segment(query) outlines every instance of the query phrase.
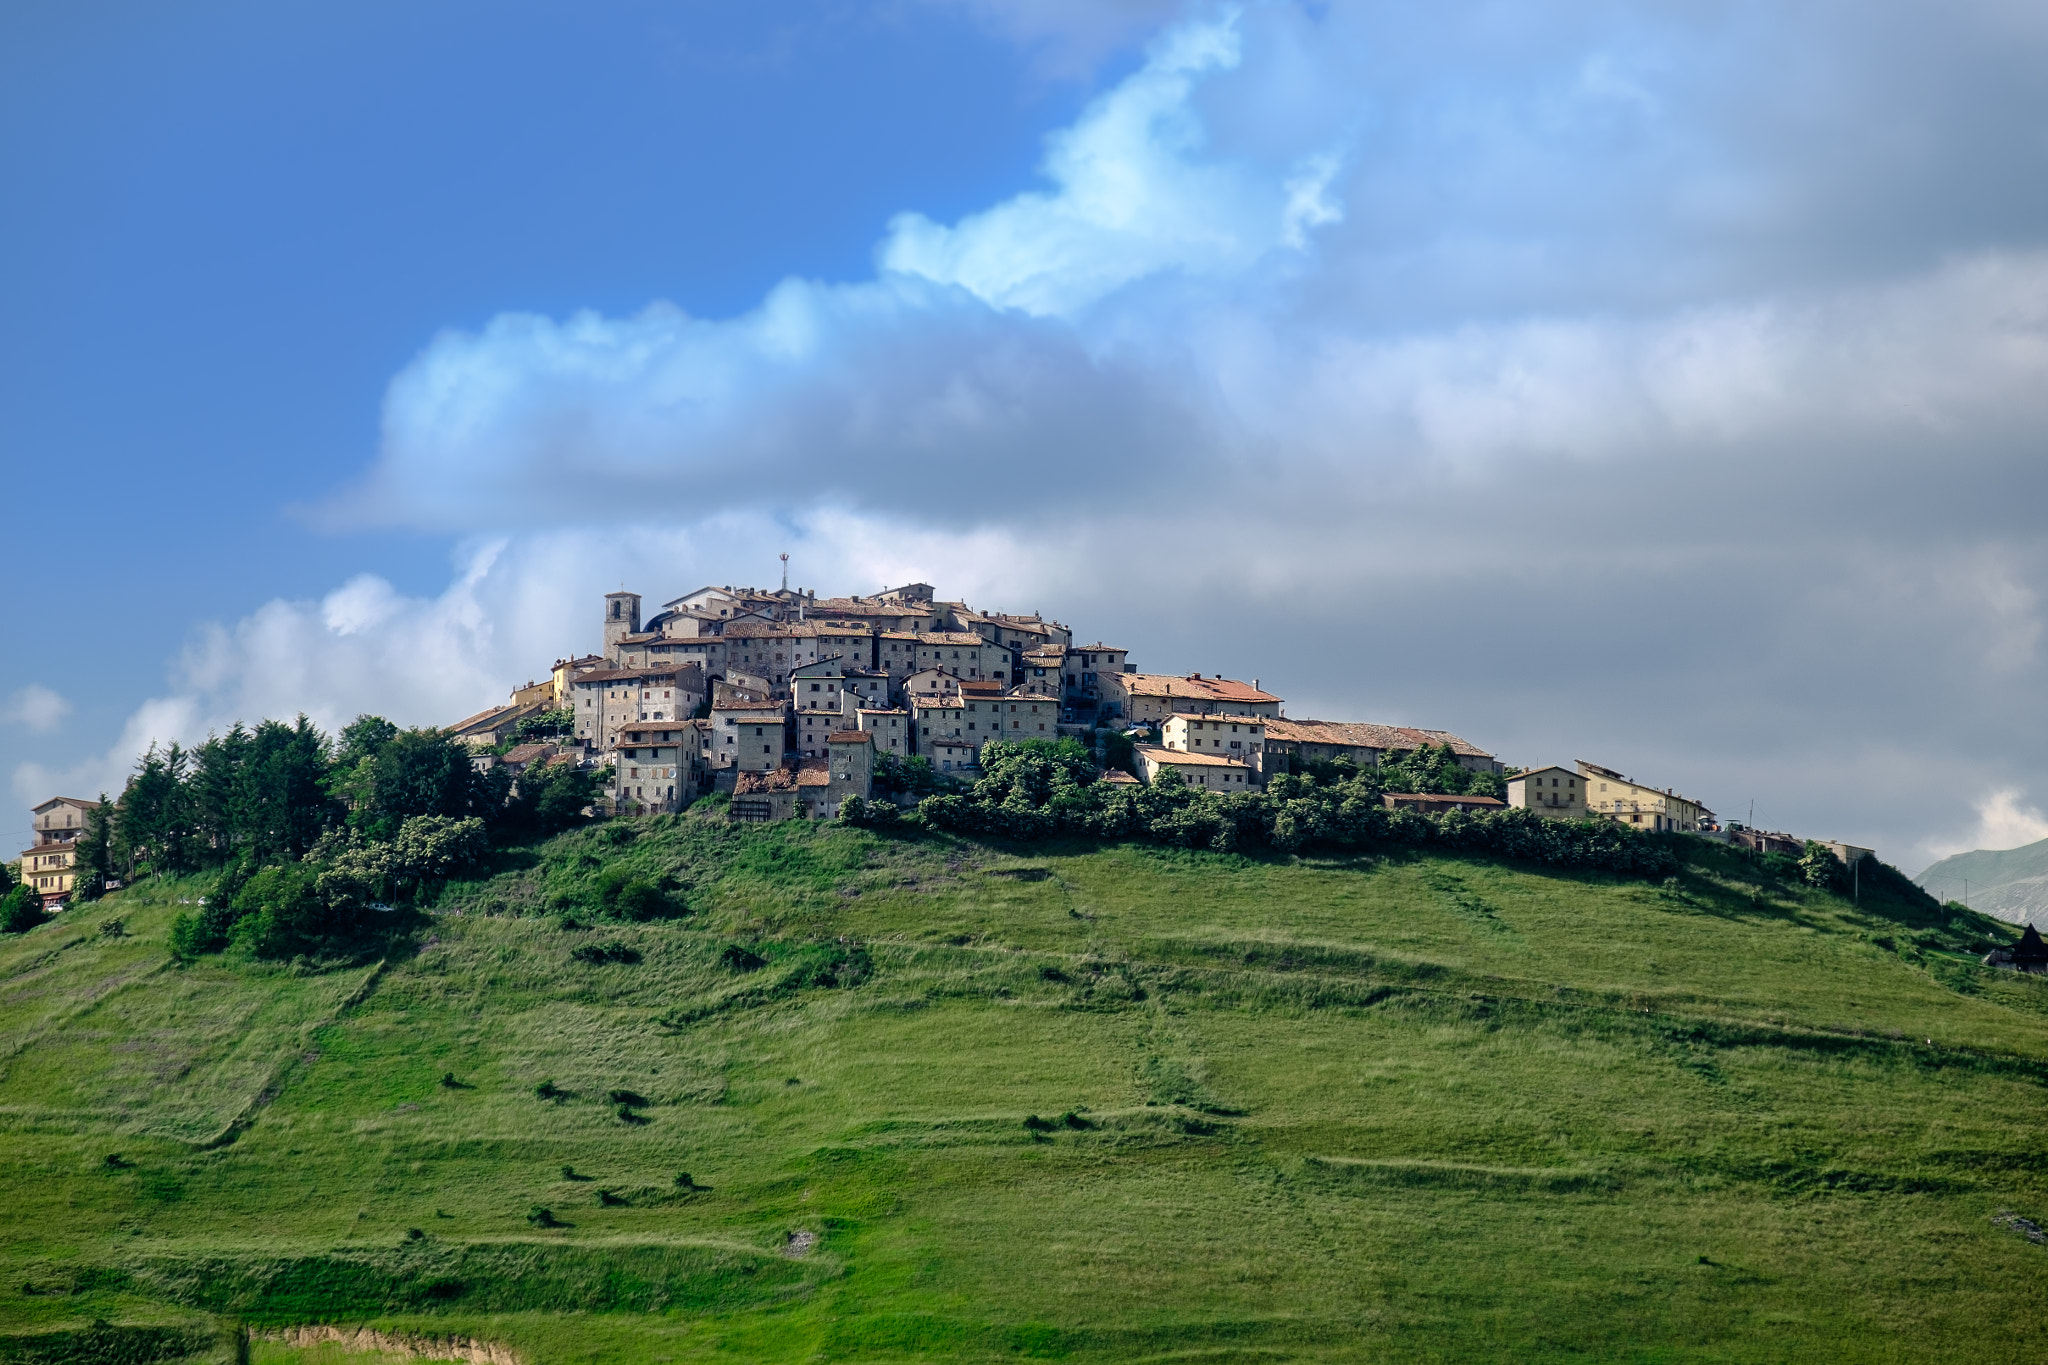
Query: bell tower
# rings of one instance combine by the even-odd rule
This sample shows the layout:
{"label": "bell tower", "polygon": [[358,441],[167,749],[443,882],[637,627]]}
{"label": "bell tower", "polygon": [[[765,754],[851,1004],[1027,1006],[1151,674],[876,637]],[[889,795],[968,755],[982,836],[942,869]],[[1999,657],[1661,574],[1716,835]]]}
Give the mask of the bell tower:
{"label": "bell tower", "polygon": [[603,654],[616,665],[618,643],[624,635],[640,633],[641,625],[641,596],[636,593],[621,591],[606,595],[603,625]]}

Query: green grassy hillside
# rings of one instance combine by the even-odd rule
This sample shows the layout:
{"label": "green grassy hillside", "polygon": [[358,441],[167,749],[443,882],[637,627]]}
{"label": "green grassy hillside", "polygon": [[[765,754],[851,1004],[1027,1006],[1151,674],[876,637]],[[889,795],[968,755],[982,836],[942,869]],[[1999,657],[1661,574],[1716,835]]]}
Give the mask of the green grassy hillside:
{"label": "green grassy hillside", "polygon": [[[2048,1224],[2048,983],[1981,969],[1965,949],[1992,926],[1891,900],[1862,906],[1770,881],[1732,852],[1691,840],[1688,871],[1662,884],[1429,856],[1258,859],[1148,847],[1016,849],[798,825],[750,830],[684,816],[572,833],[449,892],[385,957],[346,964],[170,963],[167,925],[203,884],[149,883],[0,945],[0,1330],[16,1358],[233,1358],[280,1362],[374,1358],[262,1339],[261,1331],[319,1322],[495,1341],[528,1361],[1145,1360],[2034,1362],[2048,1357],[2038,1306],[2048,1255],[2016,1219]],[[673,890],[681,918],[583,927],[600,878],[619,866]]]}

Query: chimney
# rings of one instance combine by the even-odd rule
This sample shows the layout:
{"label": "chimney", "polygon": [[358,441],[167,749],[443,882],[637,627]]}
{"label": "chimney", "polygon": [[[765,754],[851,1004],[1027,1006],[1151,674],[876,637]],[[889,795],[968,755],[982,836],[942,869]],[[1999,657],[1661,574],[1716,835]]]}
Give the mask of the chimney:
{"label": "chimney", "polygon": [[1255,677],[1252,681],[1252,685],[1255,691],[1262,691],[1259,678]]}

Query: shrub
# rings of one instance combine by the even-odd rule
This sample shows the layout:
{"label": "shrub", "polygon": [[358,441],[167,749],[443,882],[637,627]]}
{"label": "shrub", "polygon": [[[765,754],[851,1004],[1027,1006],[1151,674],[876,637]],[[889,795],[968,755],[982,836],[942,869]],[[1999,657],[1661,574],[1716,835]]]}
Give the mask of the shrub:
{"label": "shrub", "polygon": [[732,944],[725,947],[720,955],[719,962],[727,969],[738,972],[748,972],[756,970],[766,965],[766,959],[743,946]]}
{"label": "shrub", "polygon": [[568,1093],[559,1087],[550,1079],[543,1081],[536,1086],[534,1092],[537,1097],[546,1100],[558,1102],[567,1097]]}
{"label": "shrub", "polygon": [[44,922],[41,896],[25,885],[17,885],[0,900],[0,932],[19,934],[34,928]]}
{"label": "shrub", "polygon": [[531,1206],[526,1216],[527,1223],[536,1227],[551,1228],[566,1226],[553,1213],[551,1209],[536,1204]]}
{"label": "shrub", "polygon": [[122,918],[114,917],[103,921],[99,924],[97,932],[102,938],[120,938],[126,936],[125,922]]}
{"label": "shrub", "polygon": [[[681,907],[672,894],[672,888],[633,874],[624,868],[614,866],[603,871],[597,879],[594,889],[594,909],[607,917],[639,922],[681,914]],[[623,826],[611,826],[606,833]]]}
{"label": "shrub", "polygon": [[615,1089],[608,1092],[607,1097],[609,1101],[615,1104],[628,1107],[647,1107],[651,1102],[637,1093],[627,1089]]}
{"label": "shrub", "polygon": [[628,1206],[629,1201],[611,1189],[599,1189],[596,1194],[598,1204],[602,1207],[623,1207]]}
{"label": "shrub", "polygon": [[601,965],[609,963],[636,964],[642,960],[642,954],[636,949],[628,945],[612,941],[581,945],[571,950],[570,956],[573,960],[593,965]]}

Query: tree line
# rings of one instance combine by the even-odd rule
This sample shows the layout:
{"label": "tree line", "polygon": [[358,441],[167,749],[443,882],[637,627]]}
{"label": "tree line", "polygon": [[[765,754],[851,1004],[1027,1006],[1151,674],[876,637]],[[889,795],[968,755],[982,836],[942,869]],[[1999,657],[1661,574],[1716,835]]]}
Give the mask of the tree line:
{"label": "tree line", "polygon": [[218,874],[201,910],[179,917],[172,936],[174,950],[186,957],[242,942],[257,956],[280,957],[319,951],[373,928],[375,915],[418,900],[445,879],[473,868],[492,845],[545,837],[577,823],[598,797],[602,776],[565,761],[530,768],[515,780],[503,766],[477,771],[470,748],[438,728],[402,729],[382,717],[361,716],[330,738],[301,715],[292,723],[267,719],[251,729],[239,724],[193,748],[150,746],[118,797],[90,811],[76,846],[76,898],[94,900],[112,886],[155,875]]}
{"label": "tree line", "polygon": [[[1678,869],[1678,857],[1664,842],[1609,820],[1556,821],[1522,809],[1430,815],[1385,807],[1386,792],[1468,790],[1489,774],[1464,774],[1448,746],[1375,767],[1329,764],[1316,771],[1273,774],[1263,790],[1222,793],[1191,787],[1170,769],[1149,785],[1101,782],[1089,749],[1069,740],[989,743],[982,751],[983,777],[966,791],[928,796],[915,807],[919,820],[931,827],[969,835],[1034,841],[1058,836],[1148,840],[1183,847],[1230,851],[1267,848],[1290,853],[1316,848],[1346,850],[1385,844],[1426,845],[1513,857],[1538,863],[1649,876],[1669,875]],[[856,824],[885,825],[897,818],[893,804],[848,800],[841,818]]]}

